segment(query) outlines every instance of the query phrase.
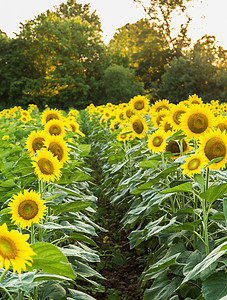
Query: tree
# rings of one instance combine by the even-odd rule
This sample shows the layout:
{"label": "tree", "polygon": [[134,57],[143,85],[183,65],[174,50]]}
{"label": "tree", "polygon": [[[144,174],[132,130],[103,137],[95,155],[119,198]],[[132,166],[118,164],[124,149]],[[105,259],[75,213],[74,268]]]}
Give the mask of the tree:
{"label": "tree", "polygon": [[126,68],[122,66],[111,66],[106,69],[104,76],[104,85],[106,97],[106,101],[109,101],[115,104],[119,104],[121,102],[127,102],[133,97],[139,94],[143,94],[144,90],[143,87],[143,83],[135,81],[135,75],[134,71],[129,68]]}
{"label": "tree", "polygon": [[[47,104],[64,109],[73,106],[78,108],[82,108],[100,96],[101,86],[101,79],[105,69],[109,63],[108,55],[104,44],[101,39],[97,26],[84,20],[80,17],[60,17],[58,13],[47,11],[36,18],[22,25],[20,34],[17,37],[26,42],[26,47],[24,51],[28,60],[33,61],[36,71],[39,75],[32,78],[30,84],[27,88],[26,93],[32,96],[35,102],[42,100],[43,104]],[[71,3],[76,1],[67,1]]]}
{"label": "tree", "polygon": [[195,93],[204,99],[204,101],[209,101],[213,99],[218,99],[221,101],[225,101],[227,94],[226,85],[227,87],[226,58],[226,51],[221,47],[217,47],[215,44],[215,37],[205,35],[204,37],[197,41],[190,53],[184,57],[175,58],[171,61],[170,66],[166,66],[166,72],[162,77],[162,83],[158,95],[161,98],[167,98],[174,102],[178,102],[187,99],[189,95],[191,95]]}
{"label": "tree", "polygon": [[129,66],[135,70],[136,80],[144,82],[145,90],[150,93],[153,91],[155,85],[159,83],[162,75],[163,75],[165,70],[165,66],[169,63],[172,57],[172,53],[168,47],[168,43],[163,35],[157,32],[152,26],[149,20],[145,19],[142,19],[137,22],[133,24],[127,24],[118,30],[109,44],[110,51],[114,56],[117,51],[122,54],[125,58],[129,56]]}
{"label": "tree", "polygon": [[[188,26],[192,18],[188,15],[187,10],[187,5],[191,0],[149,0],[149,4],[147,6],[147,1],[143,0],[132,0],[135,2],[140,3],[143,7],[150,21],[157,31],[163,35],[164,35],[169,45],[169,47],[175,54],[178,58],[182,54],[185,49],[189,47],[191,41],[187,34]],[[184,14],[186,18],[186,22],[180,25],[177,37],[172,37],[172,25],[171,23],[174,13],[179,13],[177,15]]]}

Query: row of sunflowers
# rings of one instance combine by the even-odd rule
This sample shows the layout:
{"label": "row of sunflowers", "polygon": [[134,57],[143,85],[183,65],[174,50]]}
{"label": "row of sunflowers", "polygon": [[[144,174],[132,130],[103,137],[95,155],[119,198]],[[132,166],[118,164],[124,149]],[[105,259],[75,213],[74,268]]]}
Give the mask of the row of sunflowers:
{"label": "row of sunflowers", "polygon": [[165,99],[150,103],[147,97],[138,95],[128,102],[115,105],[109,103],[96,107],[92,104],[88,106],[84,117],[87,128],[86,134],[89,138],[91,145],[91,149],[95,148],[93,155],[99,163],[102,170],[102,193],[106,199],[110,199],[113,206],[124,212],[121,222],[122,230],[126,231],[131,249],[135,249],[140,256],[139,260],[145,267],[139,279],[138,288],[144,291],[144,300],[154,299],[158,300],[169,299],[173,300],[186,299],[224,300],[227,296],[226,287],[226,260],[227,240],[226,236],[227,214],[227,173],[226,169],[227,157],[227,103],[221,103],[217,100],[206,103],[196,95],[191,96],[186,100],[174,105]]}
{"label": "row of sunflowers", "polygon": [[27,110],[17,107],[0,111],[1,143],[0,160],[0,189],[1,193],[0,228],[0,299],[95,299],[87,294],[100,289],[99,285],[89,277],[103,278],[90,265],[100,262],[99,254],[93,237],[97,236],[96,229],[105,230],[93,222],[96,209],[96,198],[89,187],[92,180],[89,169],[85,160],[90,151],[90,145],[84,143],[84,136],[79,127],[80,116],[77,110],[71,109],[68,113],[55,109],[47,108],[40,113],[36,105],[29,105]]}

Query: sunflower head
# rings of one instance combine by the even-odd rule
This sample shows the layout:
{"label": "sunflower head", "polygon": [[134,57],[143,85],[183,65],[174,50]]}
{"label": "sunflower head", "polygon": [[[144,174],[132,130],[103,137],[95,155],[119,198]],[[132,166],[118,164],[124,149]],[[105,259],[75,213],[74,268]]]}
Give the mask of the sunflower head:
{"label": "sunflower head", "polygon": [[44,200],[41,200],[41,195],[32,190],[30,191],[24,190],[24,193],[20,192],[19,194],[15,195],[13,195],[13,199],[9,206],[11,210],[12,217],[11,218],[13,223],[18,224],[23,228],[29,227],[33,224],[32,223],[36,224],[40,223],[40,220],[44,218],[46,207],[44,204]]}
{"label": "sunflower head", "polygon": [[148,98],[144,96],[138,95],[131,99],[129,103],[129,106],[133,112],[145,114],[148,110],[149,106],[149,100]]}
{"label": "sunflower head", "polygon": [[53,155],[57,157],[59,161],[63,163],[68,161],[69,157],[69,148],[68,148],[66,143],[61,136],[49,135],[46,138],[45,142],[44,144],[47,149],[53,153]]}
{"label": "sunflower head", "polygon": [[[165,150],[166,152],[170,152],[174,155],[170,158],[174,159],[178,158],[182,152],[182,154],[186,154],[187,152],[191,151],[192,148],[188,143],[187,139],[184,139],[180,140],[172,140],[168,141]],[[182,146],[182,150],[181,149]]]}
{"label": "sunflower head", "polygon": [[47,122],[44,129],[45,133],[52,135],[58,136],[57,135],[64,137],[66,132],[65,131],[65,126],[63,121],[61,120],[54,119]]}
{"label": "sunflower head", "polygon": [[132,132],[135,138],[136,137],[141,138],[145,137],[148,130],[148,126],[144,118],[138,115],[136,115],[132,117],[129,122],[129,131],[133,131]]}
{"label": "sunflower head", "polygon": [[26,147],[29,152],[29,155],[32,156],[39,150],[44,147],[44,143],[46,135],[44,131],[32,131],[27,138],[26,143]]}
{"label": "sunflower head", "polygon": [[218,162],[214,163],[209,166],[210,169],[218,170],[225,167],[227,158],[227,135],[219,129],[215,130],[212,130],[206,133],[200,140],[200,146],[198,150],[202,152],[206,156],[207,162],[208,163],[214,159],[216,158],[220,158],[222,159]]}
{"label": "sunflower head", "polygon": [[211,110],[207,106],[203,105],[192,105],[186,112],[182,114],[180,119],[181,123],[181,128],[187,136],[189,138],[191,138],[198,139],[208,131],[214,126],[214,115]]}
{"label": "sunflower head", "polygon": [[29,235],[23,235],[15,230],[8,231],[6,223],[0,226],[0,266],[1,268],[5,267],[6,270],[10,268],[10,264],[13,268],[13,272],[18,272],[20,275],[22,270],[25,271],[27,265],[31,266],[32,256],[36,255],[29,244],[27,242]]}
{"label": "sunflower head", "polygon": [[195,175],[193,174],[198,174],[202,171],[200,170],[205,167],[206,163],[206,159],[203,153],[198,153],[198,152],[193,155],[191,155],[185,159],[185,162],[182,166],[181,164],[182,171],[183,169],[182,174],[184,174],[190,176]]}
{"label": "sunflower head", "polygon": [[56,156],[54,156],[52,152],[45,148],[44,148],[37,152],[37,156],[36,157],[32,157],[32,164],[34,168],[35,166],[35,174],[38,175],[39,180],[41,180],[41,179],[46,182],[58,180],[61,176],[61,169],[63,165],[62,162],[60,162]]}
{"label": "sunflower head", "polygon": [[169,134],[162,129],[158,129],[149,136],[148,141],[148,147],[151,151],[155,153],[164,151],[166,146],[166,140],[169,135]]}
{"label": "sunflower head", "polygon": [[47,108],[42,114],[42,124],[44,125],[51,120],[62,120],[63,118],[62,114],[60,110]]}

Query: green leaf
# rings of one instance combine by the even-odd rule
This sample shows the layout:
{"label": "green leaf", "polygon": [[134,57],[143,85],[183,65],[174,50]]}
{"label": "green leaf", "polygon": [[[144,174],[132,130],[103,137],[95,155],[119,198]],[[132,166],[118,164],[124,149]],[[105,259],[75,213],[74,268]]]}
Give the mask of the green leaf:
{"label": "green leaf", "polygon": [[38,298],[39,300],[52,299],[58,300],[63,298],[66,294],[66,292],[64,288],[59,284],[54,282],[46,282],[39,286],[38,291]]}
{"label": "green leaf", "polygon": [[71,264],[69,263],[67,258],[57,247],[52,244],[51,244],[43,242],[39,243],[36,243],[31,245],[33,251],[38,255],[32,256],[33,262],[32,266],[28,266],[26,270],[31,271],[35,269],[44,272],[48,273],[67,277],[74,280],[75,276]]}
{"label": "green leaf", "polygon": [[[11,290],[12,291],[18,292],[19,289],[28,293],[33,287],[34,286],[38,285],[36,284],[33,285],[34,274],[36,273],[32,272],[27,272],[19,275],[19,274],[8,271],[3,279],[0,284],[0,287],[6,288]],[[1,269],[0,273],[2,276],[4,269]]]}
{"label": "green leaf", "polygon": [[206,269],[210,267],[211,264],[217,261],[220,257],[226,253],[226,250],[222,250],[222,247],[225,247],[227,244],[227,242],[224,243],[220,245],[216,248],[203,260],[195,266],[192,270],[188,272],[184,279],[182,283],[186,282],[190,280],[199,274]]}
{"label": "green leaf", "polygon": [[138,165],[140,166],[138,167],[145,168],[156,168],[159,163],[159,161],[157,160],[143,160],[145,161],[141,161]]}
{"label": "green leaf", "polygon": [[227,274],[224,272],[220,272],[212,275],[205,280],[202,285],[202,294],[205,299],[206,300],[214,300],[227,299]]}
{"label": "green leaf", "polygon": [[77,212],[86,208],[90,206],[91,204],[91,203],[83,201],[74,201],[76,202],[67,203],[56,205],[50,205],[50,206],[53,210],[54,214],[60,214],[64,212]]}
{"label": "green leaf", "polygon": [[213,186],[209,188],[204,192],[200,194],[200,198],[201,197],[208,200],[209,204],[211,204],[216,200],[219,198],[221,198],[223,195],[227,193],[227,183],[222,183],[224,184],[219,184],[215,186]]}
{"label": "green leaf", "polygon": [[90,152],[91,148],[91,144],[80,144],[79,143],[78,148],[81,152],[80,151],[80,156],[83,157],[88,156]]}
{"label": "green leaf", "polygon": [[227,224],[227,198],[226,198],[224,199],[223,200],[223,210],[226,222],[226,226]]}
{"label": "green leaf", "polygon": [[206,185],[205,184],[205,181],[203,175],[201,174],[194,174],[193,176],[194,180],[202,186]]}
{"label": "green leaf", "polygon": [[177,265],[178,263],[177,264],[176,260],[180,254],[181,253],[177,253],[177,254],[171,256],[167,258],[159,260],[158,262],[150,266],[146,272],[144,272],[145,276],[148,274],[155,272],[156,272],[162,269],[173,265]]}
{"label": "green leaf", "polygon": [[69,289],[70,294],[73,299],[80,300],[94,300],[96,299],[91,296],[87,294],[80,291]]}
{"label": "green leaf", "polygon": [[162,194],[172,193],[179,192],[192,192],[192,183],[188,182],[181,184],[165,190],[159,192]]}

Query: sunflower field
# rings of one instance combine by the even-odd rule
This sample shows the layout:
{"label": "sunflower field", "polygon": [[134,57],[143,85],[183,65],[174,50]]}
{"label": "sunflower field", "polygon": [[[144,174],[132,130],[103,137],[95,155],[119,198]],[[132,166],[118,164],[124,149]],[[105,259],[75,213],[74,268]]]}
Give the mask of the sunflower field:
{"label": "sunflower field", "polygon": [[165,99],[150,103],[148,97],[137,95],[127,103],[95,106],[91,104],[83,110],[72,109],[64,111],[47,107],[41,112],[36,105],[30,104],[28,108],[15,107],[0,111],[0,159],[0,299],[69,300],[115,299],[136,300],[180,300],[184,299],[211,300],[227,300],[227,226],[227,104],[216,100],[206,103],[196,95],[192,95],[186,100],[174,105]]}

